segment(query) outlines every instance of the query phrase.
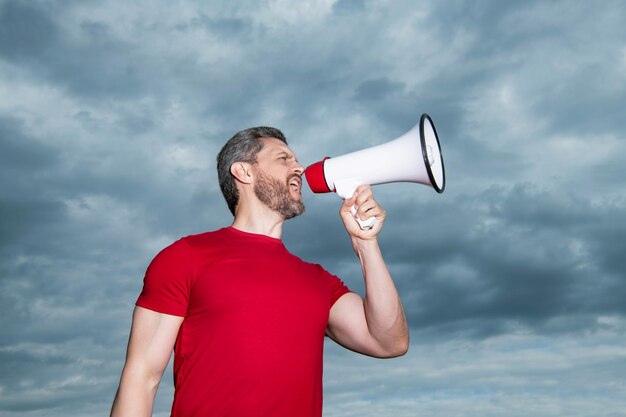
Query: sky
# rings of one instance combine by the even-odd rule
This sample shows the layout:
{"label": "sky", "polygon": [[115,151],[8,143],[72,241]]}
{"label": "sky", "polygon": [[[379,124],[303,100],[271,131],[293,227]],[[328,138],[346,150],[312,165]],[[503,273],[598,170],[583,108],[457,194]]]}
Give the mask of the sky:
{"label": "sky", "polygon": [[[262,124],[281,128],[303,165],[390,141],[413,127],[423,112],[431,115],[439,135],[446,171],[445,193],[412,183],[379,184],[372,189],[388,215],[379,241],[405,307],[411,334],[410,351],[401,358],[378,361],[325,342],[324,417],[581,416],[626,417],[626,174],[623,168],[626,143],[626,3],[619,1],[494,1],[430,0],[112,1],[0,0],[0,415],[8,417],[107,416],[122,370],[133,308],[147,265],[159,250],[181,237],[230,225],[232,219],[217,185],[215,158],[222,145],[238,130]],[[289,251],[340,276],[355,292],[364,293],[360,267],[338,216],[341,201],[335,194],[316,195],[304,189],[305,214],[284,224],[283,239]],[[173,387],[171,369],[167,369],[155,401],[155,416],[169,416]]]}

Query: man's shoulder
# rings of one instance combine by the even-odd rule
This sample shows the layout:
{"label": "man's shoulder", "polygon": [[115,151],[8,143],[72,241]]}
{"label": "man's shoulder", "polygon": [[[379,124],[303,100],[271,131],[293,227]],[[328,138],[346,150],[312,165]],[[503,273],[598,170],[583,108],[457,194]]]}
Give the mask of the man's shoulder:
{"label": "man's shoulder", "polygon": [[163,263],[180,262],[183,260],[188,263],[199,258],[197,256],[206,257],[208,253],[214,253],[217,248],[219,248],[227,237],[223,228],[218,230],[210,231],[194,234],[184,236],[163,247],[155,257],[152,263]]}
{"label": "man's shoulder", "polygon": [[218,243],[222,242],[227,236],[227,228],[222,228],[216,230],[203,232],[195,234],[188,235],[181,238],[176,242],[182,242],[191,248],[198,247],[202,247],[211,246]]}
{"label": "man's shoulder", "polygon": [[290,257],[302,268],[306,270],[311,273],[318,274],[322,274],[327,273],[326,269],[319,263],[312,261],[305,260],[298,256],[290,252],[287,252]]}

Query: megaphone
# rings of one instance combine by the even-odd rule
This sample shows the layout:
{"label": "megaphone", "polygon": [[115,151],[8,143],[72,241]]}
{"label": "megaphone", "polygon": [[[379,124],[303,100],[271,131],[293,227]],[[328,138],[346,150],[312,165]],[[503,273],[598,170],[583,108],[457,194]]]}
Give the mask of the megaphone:
{"label": "megaphone", "polygon": [[[439,139],[432,120],[428,114],[424,113],[417,124],[407,132],[399,137],[386,143],[332,158],[327,157],[307,167],[304,174],[310,189],[315,193],[335,192],[343,199],[349,199],[360,184],[373,185],[396,182],[412,182],[429,186],[439,193],[443,193],[445,186],[445,172]],[[372,228],[376,218],[371,218],[364,222],[357,218],[362,228],[367,229]]]}

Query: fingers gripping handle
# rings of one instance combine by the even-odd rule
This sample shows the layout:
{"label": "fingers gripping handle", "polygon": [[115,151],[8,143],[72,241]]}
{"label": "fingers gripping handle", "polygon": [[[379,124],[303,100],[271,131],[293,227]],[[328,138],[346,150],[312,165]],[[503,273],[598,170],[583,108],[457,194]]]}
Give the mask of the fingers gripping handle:
{"label": "fingers gripping handle", "polygon": [[[363,183],[357,180],[343,180],[334,184],[337,193],[341,198],[345,200],[351,198],[355,191],[357,187]],[[362,230],[368,230],[372,229],[377,220],[375,217],[371,217],[365,220],[360,219],[357,214],[356,207],[353,205],[351,209],[352,214]]]}
{"label": "fingers gripping handle", "polygon": [[352,214],[362,230],[371,230],[376,222],[376,218],[375,217],[371,217],[365,220],[360,219],[357,214],[357,212],[355,206],[352,206],[351,209]]}

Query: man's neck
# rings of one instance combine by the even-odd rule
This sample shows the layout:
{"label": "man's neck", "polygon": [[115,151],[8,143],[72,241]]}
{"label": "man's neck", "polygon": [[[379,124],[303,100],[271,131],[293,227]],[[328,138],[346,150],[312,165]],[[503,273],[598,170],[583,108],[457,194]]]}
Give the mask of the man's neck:
{"label": "man's neck", "polygon": [[232,227],[245,232],[265,235],[274,238],[280,239],[282,234],[282,227],[284,220],[279,214],[266,207],[256,207],[255,211],[244,207],[239,207],[236,212],[232,225]]}

